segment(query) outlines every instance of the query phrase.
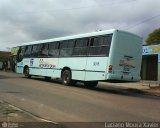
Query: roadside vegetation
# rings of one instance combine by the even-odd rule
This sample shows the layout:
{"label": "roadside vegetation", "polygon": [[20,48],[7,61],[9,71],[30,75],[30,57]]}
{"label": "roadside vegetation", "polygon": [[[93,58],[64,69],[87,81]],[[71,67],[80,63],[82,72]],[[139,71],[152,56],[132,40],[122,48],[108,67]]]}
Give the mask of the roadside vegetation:
{"label": "roadside vegetation", "polygon": [[147,45],[148,44],[152,44],[160,42],[160,28],[156,29],[148,35],[148,36],[146,40]]}

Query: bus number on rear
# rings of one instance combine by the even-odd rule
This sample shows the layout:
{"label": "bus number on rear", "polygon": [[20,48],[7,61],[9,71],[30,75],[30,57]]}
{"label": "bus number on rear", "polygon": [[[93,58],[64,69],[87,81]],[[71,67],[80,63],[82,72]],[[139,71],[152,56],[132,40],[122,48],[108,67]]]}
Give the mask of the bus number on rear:
{"label": "bus number on rear", "polygon": [[99,62],[95,62],[94,61],[93,66],[99,66]]}

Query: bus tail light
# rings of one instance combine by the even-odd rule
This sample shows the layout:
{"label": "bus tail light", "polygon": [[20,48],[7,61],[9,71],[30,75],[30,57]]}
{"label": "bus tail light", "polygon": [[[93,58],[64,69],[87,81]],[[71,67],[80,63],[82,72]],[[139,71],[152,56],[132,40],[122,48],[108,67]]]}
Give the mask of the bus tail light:
{"label": "bus tail light", "polygon": [[110,73],[112,72],[113,66],[111,65],[109,65],[108,70],[109,74]]}

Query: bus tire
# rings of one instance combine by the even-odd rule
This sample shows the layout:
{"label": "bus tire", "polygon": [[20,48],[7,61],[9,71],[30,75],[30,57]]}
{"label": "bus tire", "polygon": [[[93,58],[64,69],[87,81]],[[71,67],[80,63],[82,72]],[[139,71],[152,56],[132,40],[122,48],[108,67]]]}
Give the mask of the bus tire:
{"label": "bus tire", "polygon": [[84,83],[85,87],[90,88],[94,88],[98,85],[98,81],[85,81]]}
{"label": "bus tire", "polygon": [[31,75],[29,73],[29,67],[25,67],[24,72],[25,79],[26,78],[31,78]]}
{"label": "bus tire", "polygon": [[67,86],[71,86],[75,83],[74,82],[71,77],[71,71],[69,70],[64,70],[62,73],[62,84],[63,84]]}

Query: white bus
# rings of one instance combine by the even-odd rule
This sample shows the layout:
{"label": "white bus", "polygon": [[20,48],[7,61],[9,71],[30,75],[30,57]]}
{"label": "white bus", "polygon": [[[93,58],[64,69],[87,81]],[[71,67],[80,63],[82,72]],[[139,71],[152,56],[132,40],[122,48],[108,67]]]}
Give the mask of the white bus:
{"label": "white bus", "polygon": [[142,38],[138,36],[128,32],[112,29],[114,30],[109,30],[89,33],[77,35],[58,38],[43,40],[32,42],[26,43],[19,47],[17,58],[17,70],[16,68],[17,73],[24,73],[25,77],[29,78],[32,76],[43,76],[47,79],[56,78],[61,78],[63,85],[73,85],[76,81],[82,82],[88,87],[95,87],[98,83],[98,81],[109,81],[113,80],[132,81],[140,81],[140,73],[142,54]]}

